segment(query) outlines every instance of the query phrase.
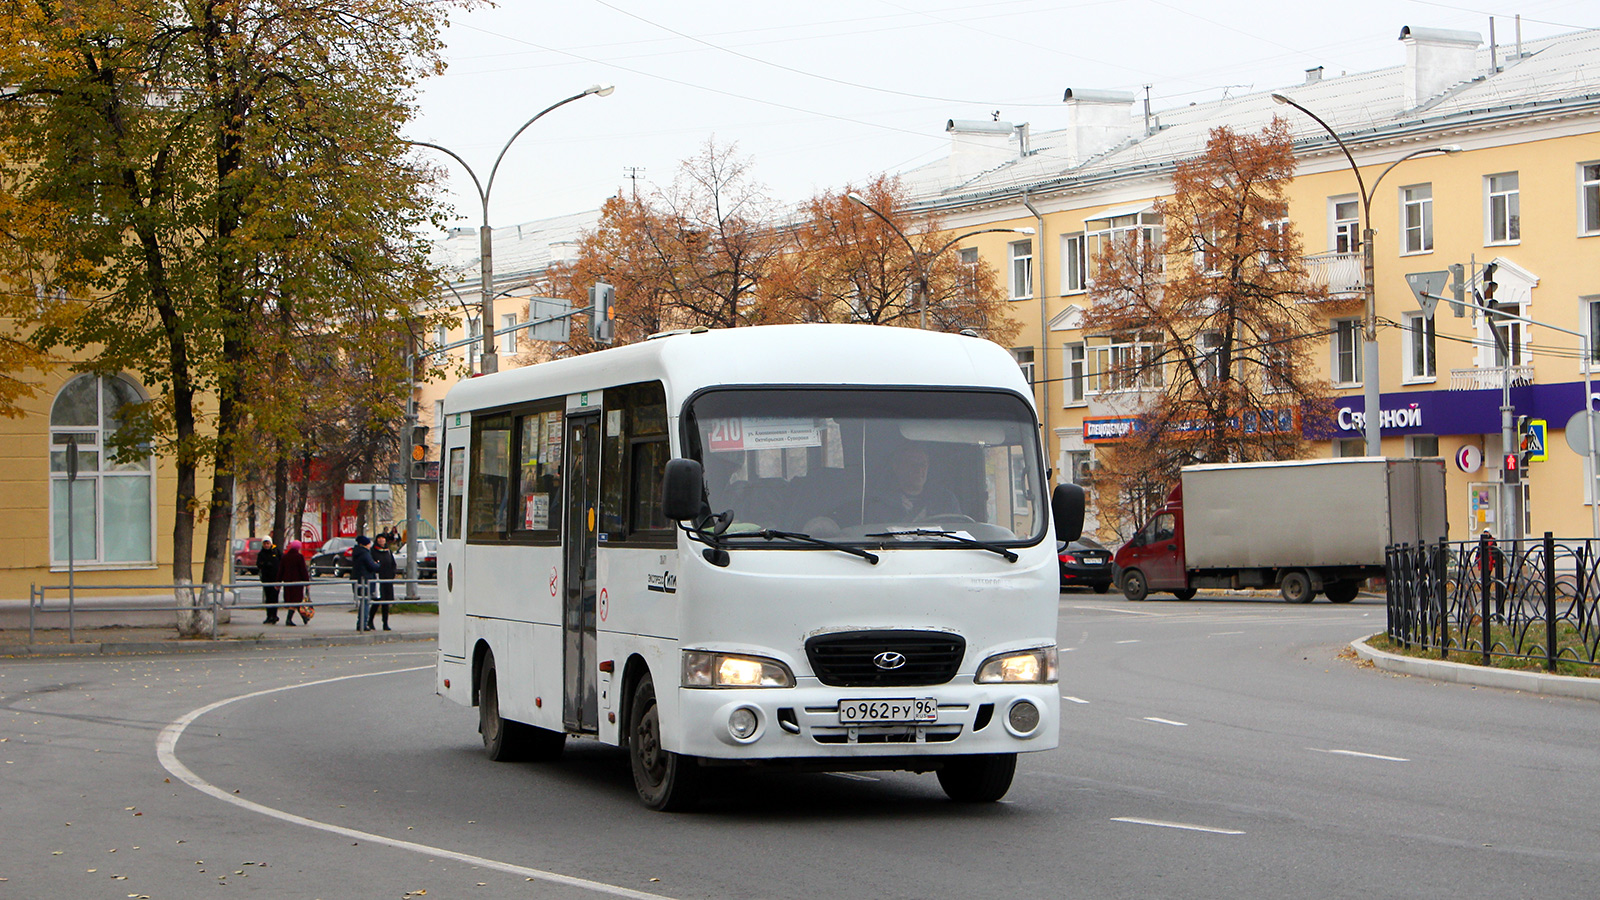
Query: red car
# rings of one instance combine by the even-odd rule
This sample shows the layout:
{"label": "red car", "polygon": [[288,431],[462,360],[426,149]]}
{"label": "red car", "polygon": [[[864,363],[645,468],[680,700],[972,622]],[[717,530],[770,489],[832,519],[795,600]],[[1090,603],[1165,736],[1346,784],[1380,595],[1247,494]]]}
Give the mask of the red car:
{"label": "red car", "polygon": [[236,570],[251,574],[257,574],[257,558],[262,545],[262,538],[249,538],[247,539],[234,539],[233,543],[234,553],[234,566]]}

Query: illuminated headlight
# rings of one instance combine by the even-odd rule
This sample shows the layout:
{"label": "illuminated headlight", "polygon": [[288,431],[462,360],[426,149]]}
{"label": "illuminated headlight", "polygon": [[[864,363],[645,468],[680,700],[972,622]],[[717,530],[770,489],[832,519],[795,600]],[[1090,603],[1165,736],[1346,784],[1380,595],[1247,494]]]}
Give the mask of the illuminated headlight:
{"label": "illuminated headlight", "polygon": [[795,679],[788,667],[781,662],[768,658],[727,654],[708,651],[685,651],[683,657],[682,684],[686,687],[794,687]]}
{"label": "illuminated headlight", "polygon": [[1055,646],[994,656],[985,661],[979,668],[975,680],[981,684],[995,683],[1028,684],[1056,683],[1058,679],[1057,670],[1057,651]]}

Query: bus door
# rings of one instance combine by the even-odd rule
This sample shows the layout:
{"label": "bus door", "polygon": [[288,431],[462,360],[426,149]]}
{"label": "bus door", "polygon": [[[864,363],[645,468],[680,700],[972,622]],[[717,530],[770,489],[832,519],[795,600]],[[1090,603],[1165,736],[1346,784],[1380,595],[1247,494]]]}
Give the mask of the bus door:
{"label": "bus door", "polygon": [[598,731],[596,639],[597,627],[597,521],[599,501],[601,435],[599,410],[591,414],[569,414],[566,427],[566,527],[564,531],[564,726],[569,733],[594,733]]}

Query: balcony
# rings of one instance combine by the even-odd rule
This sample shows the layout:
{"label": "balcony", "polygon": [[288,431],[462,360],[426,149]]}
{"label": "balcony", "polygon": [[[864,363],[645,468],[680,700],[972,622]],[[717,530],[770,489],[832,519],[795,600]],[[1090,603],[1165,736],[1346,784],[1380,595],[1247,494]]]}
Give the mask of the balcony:
{"label": "balcony", "polygon": [[1511,387],[1530,385],[1535,377],[1534,365],[1518,365],[1509,367],[1451,369],[1449,389],[1453,391],[1492,389],[1501,389],[1504,385],[1504,377],[1509,374]]}
{"label": "balcony", "polygon": [[1307,255],[1304,260],[1310,280],[1315,284],[1326,287],[1330,299],[1339,300],[1364,298],[1363,261],[1361,253],[1331,252]]}

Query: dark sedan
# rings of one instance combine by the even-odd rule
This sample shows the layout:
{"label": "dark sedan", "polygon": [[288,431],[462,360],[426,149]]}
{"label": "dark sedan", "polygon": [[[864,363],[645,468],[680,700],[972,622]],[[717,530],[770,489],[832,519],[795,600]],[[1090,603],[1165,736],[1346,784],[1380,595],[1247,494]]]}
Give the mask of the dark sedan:
{"label": "dark sedan", "polygon": [[1114,569],[1111,552],[1088,537],[1070,542],[1057,542],[1061,587],[1077,586],[1090,587],[1097,593],[1106,593],[1114,581]]}
{"label": "dark sedan", "polygon": [[336,537],[325,542],[309,562],[311,576],[326,575],[347,576],[351,566],[351,559],[355,542],[355,538],[345,537]]}

